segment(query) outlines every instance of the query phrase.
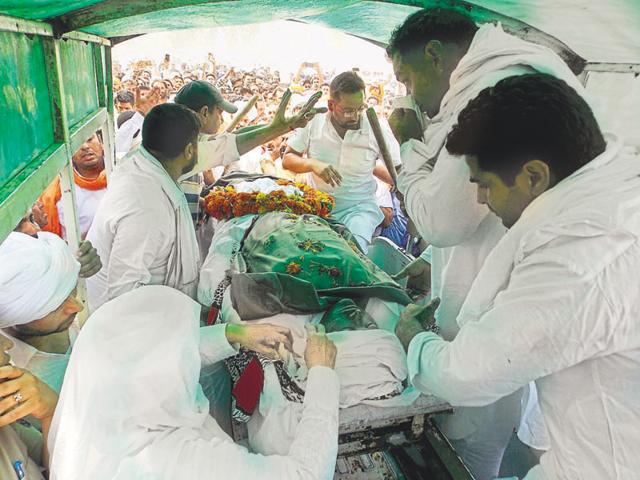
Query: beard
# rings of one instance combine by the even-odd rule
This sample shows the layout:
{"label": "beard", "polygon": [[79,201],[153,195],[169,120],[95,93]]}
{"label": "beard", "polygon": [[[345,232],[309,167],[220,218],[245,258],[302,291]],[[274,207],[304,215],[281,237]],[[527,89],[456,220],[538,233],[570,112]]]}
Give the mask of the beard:
{"label": "beard", "polygon": [[334,117],[335,122],[339,125],[338,126],[346,130],[358,130],[360,127],[360,117],[356,120],[348,120],[350,121],[344,120],[340,121]]}
{"label": "beard", "polygon": [[197,163],[197,158],[195,155],[191,160],[189,164],[185,166],[182,170],[182,174],[186,174],[192,171],[195,167]]}

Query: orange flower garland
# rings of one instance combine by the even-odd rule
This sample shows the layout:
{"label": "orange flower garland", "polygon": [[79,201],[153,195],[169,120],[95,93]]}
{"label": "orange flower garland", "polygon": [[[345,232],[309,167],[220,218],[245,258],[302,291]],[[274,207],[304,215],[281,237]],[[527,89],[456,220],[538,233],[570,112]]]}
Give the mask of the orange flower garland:
{"label": "orange flower garland", "polygon": [[330,216],[332,209],[336,206],[333,197],[305,184],[280,179],[275,182],[282,186],[294,186],[301,191],[302,195],[288,195],[282,190],[277,190],[267,194],[259,192],[237,192],[233,186],[221,187],[214,188],[204,199],[204,208],[207,214],[219,220],[223,220],[250,214],[262,214],[274,211],[279,211],[296,214],[311,214],[326,218]]}

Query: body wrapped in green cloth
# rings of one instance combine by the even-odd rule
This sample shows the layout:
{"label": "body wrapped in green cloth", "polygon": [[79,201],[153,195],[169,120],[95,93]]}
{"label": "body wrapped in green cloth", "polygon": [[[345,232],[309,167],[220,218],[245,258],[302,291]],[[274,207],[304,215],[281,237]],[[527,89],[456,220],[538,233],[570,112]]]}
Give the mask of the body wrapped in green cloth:
{"label": "body wrapped in green cloth", "polygon": [[370,261],[360,250],[350,233],[342,225],[311,215],[296,215],[280,212],[257,216],[243,239],[239,254],[242,271],[231,273],[231,297],[234,307],[243,320],[262,318],[279,313],[308,313],[326,310],[344,298],[363,305],[371,297],[406,305],[411,301],[405,291],[387,274]]}

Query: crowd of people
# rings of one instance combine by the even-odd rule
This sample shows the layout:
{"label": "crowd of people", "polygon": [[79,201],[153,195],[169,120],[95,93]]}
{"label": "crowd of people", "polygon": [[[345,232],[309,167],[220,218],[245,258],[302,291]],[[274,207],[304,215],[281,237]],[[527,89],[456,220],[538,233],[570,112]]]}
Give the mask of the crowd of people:
{"label": "crowd of people", "polygon": [[[333,475],[338,447],[339,410],[348,381],[336,371],[342,346],[325,332],[327,313],[347,299],[332,300],[329,286],[398,304],[402,311],[390,323],[408,381],[420,392],[437,395],[455,407],[454,413],[437,418],[441,428],[477,480],[495,479],[514,430],[539,458],[524,479],[634,479],[640,464],[634,453],[638,439],[640,370],[640,292],[632,280],[640,266],[640,158],[596,118],[575,75],[554,51],[505,33],[499,24],[477,25],[459,10],[432,8],[414,12],[392,33],[387,50],[397,80],[411,95],[398,97],[392,82],[369,86],[357,71],[326,72],[317,64],[303,64],[290,83],[266,67],[247,72],[216,64],[211,54],[203,65],[176,68],[168,55],[159,66],[143,61],[116,75],[114,89],[118,120],[115,167],[107,179],[100,133],[96,133],[72,156],[81,250],[72,253],[65,240],[74,221],[65,220],[60,180],[55,181],[0,247],[0,439],[0,477],[39,478],[49,469],[51,479],[218,478],[327,479]],[[267,366],[290,352],[306,365],[306,389],[287,388],[300,405],[285,452],[255,454],[234,442],[224,428],[224,418],[209,415],[216,402],[200,375],[203,369],[248,352],[260,354],[242,365],[265,387],[285,374]],[[233,172],[295,178],[334,196],[333,222],[283,213],[215,223],[200,212],[202,190]],[[432,301],[422,306],[365,258],[374,236],[386,232],[401,245],[409,218],[429,247],[396,276],[430,289]],[[277,314],[308,313],[305,301],[324,313],[319,324],[306,323],[303,337],[276,322]],[[383,328],[378,318],[352,301],[337,323],[354,321]],[[79,277],[86,279],[90,317],[79,332],[69,333],[83,305],[76,297]],[[234,378],[234,408],[248,413],[255,408],[238,393],[256,390],[256,383]],[[259,95],[254,107],[238,124],[235,117],[253,95]],[[379,107],[380,129],[363,114],[368,106]],[[203,291],[202,263],[216,280]],[[242,318],[262,321],[226,322],[229,310]],[[392,364],[398,360],[386,348],[379,354]],[[310,296],[303,277],[316,286]]]}
{"label": "crowd of people", "polygon": [[[118,129],[132,118],[139,109],[147,109],[156,104],[175,101],[179,91],[193,81],[202,90],[205,82],[215,88],[225,99],[240,110],[251,101],[253,107],[233,126],[236,130],[266,124],[275,114],[286,91],[291,92],[287,113],[296,113],[314,94],[321,93],[316,105],[326,107],[330,99],[330,80],[336,77],[336,71],[323,69],[319,63],[303,62],[296,73],[282,80],[280,72],[271,70],[269,66],[245,70],[217,63],[211,53],[202,65],[173,64],[168,53],[160,65],[146,59],[132,63],[124,70],[118,65],[114,84],[115,104],[118,114],[117,123]],[[265,174],[294,179],[315,185],[312,173],[319,173],[310,167],[302,167],[290,158],[296,150],[287,151],[292,131],[241,154],[240,159],[225,168],[219,167],[205,174],[199,183],[209,186],[224,173],[236,170],[250,173]],[[391,180],[387,175],[381,174],[379,166],[376,175],[376,198],[370,201],[371,219],[364,223],[372,223],[371,227],[362,225],[365,230],[372,230],[366,243],[370,241],[373,232],[388,238],[400,247],[406,247],[409,239],[407,220],[390,188]],[[361,72],[354,67],[352,81],[360,82],[357,90],[363,92],[364,100],[356,99],[358,106],[372,107],[384,122],[392,110],[393,100],[404,95],[406,88],[393,77],[385,78],[382,72]],[[117,138],[116,146],[118,154],[125,155],[136,143],[128,129],[141,130],[142,115],[137,117],[126,125]],[[387,127],[387,142],[396,165],[400,164],[398,144]],[[218,131],[227,131],[233,120],[233,112],[223,111],[223,124]],[[362,198],[352,195],[349,201],[352,206],[358,204],[362,210]],[[340,212],[346,209],[340,206],[333,214],[344,220]],[[347,183],[341,187],[345,193],[351,190],[353,186]],[[199,189],[191,184],[191,191],[196,193]],[[351,222],[348,226],[353,230],[359,229]],[[349,119],[359,121],[360,114]],[[198,207],[192,202],[192,212]],[[364,189],[366,198],[369,184]],[[151,91],[153,100],[149,102]]]}

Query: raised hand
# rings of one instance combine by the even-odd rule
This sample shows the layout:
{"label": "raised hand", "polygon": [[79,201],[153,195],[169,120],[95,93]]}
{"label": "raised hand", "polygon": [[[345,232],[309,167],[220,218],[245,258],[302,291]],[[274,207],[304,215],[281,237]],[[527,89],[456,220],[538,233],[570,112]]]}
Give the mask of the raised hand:
{"label": "raised hand", "polygon": [[323,92],[317,92],[311,96],[307,102],[296,115],[286,118],[286,110],[292,95],[291,91],[288,88],[283,95],[277,111],[271,124],[274,126],[285,128],[291,130],[298,128],[303,128],[318,113],[327,113],[327,108],[323,107],[319,108],[314,108],[314,106],[321,97]]}
{"label": "raised hand", "polygon": [[146,116],[152,108],[160,103],[162,99],[160,91],[157,87],[153,87],[145,97],[143,97],[138,86],[135,90],[135,108],[141,115]]}

